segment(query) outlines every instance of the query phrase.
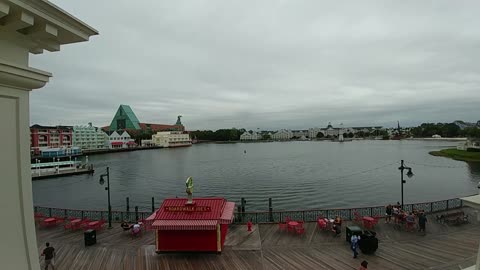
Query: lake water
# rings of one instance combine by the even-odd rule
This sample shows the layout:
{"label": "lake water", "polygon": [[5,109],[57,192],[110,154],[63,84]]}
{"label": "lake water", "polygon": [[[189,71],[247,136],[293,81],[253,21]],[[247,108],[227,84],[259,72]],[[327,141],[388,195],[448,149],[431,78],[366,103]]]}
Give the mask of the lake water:
{"label": "lake water", "polygon": [[194,177],[194,196],[222,196],[238,203],[241,197],[246,197],[248,210],[268,210],[268,197],[272,197],[274,210],[374,206],[400,201],[400,160],[404,158],[406,166],[413,167],[414,178],[405,177],[404,196],[405,203],[439,200],[470,195],[477,192],[477,184],[480,180],[480,164],[469,163],[428,155],[429,151],[456,146],[455,142],[409,141],[356,141],[340,143],[339,142],[302,142],[241,143],[231,144],[198,144],[188,148],[160,149],[90,156],[89,160],[95,165],[95,176],[83,175],[43,180],[33,182],[34,205],[63,208],[107,209],[107,192],[98,184],[99,176],[109,165],[110,171],[112,206],[114,210],[124,210],[126,197],[130,197],[130,207],[137,206],[142,210],[150,209],[151,197],[155,197],[157,207],[165,197],[185,197],[185,179],[189,176]]}

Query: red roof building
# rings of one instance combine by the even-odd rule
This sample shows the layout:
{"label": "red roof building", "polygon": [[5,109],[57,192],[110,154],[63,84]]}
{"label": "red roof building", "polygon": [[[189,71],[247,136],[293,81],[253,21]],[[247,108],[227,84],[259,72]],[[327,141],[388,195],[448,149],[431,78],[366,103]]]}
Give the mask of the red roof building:
{"label": "red roof building", "polygon": [[174,198],[164,200],[160,208],[157,210],[151,226],[155,231],[156,241],[156,252],[186,251],[213,252],[222,252],[228,229],[228,225],[232,222],[235,203],[231,202],[227,202],[224,198],[195,198],[193,204],[187,204],[187,198]]}

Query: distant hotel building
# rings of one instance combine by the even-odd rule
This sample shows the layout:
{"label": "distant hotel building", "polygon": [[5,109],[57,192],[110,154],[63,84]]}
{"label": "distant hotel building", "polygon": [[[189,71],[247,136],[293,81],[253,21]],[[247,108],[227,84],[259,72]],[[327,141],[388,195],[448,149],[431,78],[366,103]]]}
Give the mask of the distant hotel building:
{"label": "distant hotel building", "polygon": [[127,130],[130,135],[145,133],[155,133],[161,131],[184,131],[185,129],[180,120],[181,116],[179,116],[175,125],[154,124],[148,123],[140,123],[138,119],[133,111],[130,106],[126,105],[120,105],[110,125],[102,128],[105,131],[113,132],[119,130]]}
{"label": "distant hotel building", "polygon": [[73,126],[73,145],[78,147],[83,150],[88,150],[103,149],[108,147],[108,143],[109,139],[108,135],[99,128],[93,127],[91,123],[86,126]]}
{"label": "distant hotel building", "polygon": [[340,127],[333,127],[330,122],[329,122],[326,128],[310,128],[308,131],[309,138],[316,138],[318,134],[318,133],[322,133],[324,137],[337,137],[341,134],[348,134],[350,133],[354,134],[361,131],[367,133],[367,132],[371,133],[375,131],[376,130],[381,130],[382,128],[381,126],[369,127],[349,127],[345,128],[341,123]]}
{"label": "distant hotel building", "polygon": [[278,131],[273,134],[272,135],[272,139],[275,140],[290,140],[294,136],[292,131],[290,130],[282,130]]}
{"label": "distant hotel building", "polygon": [[254,132],[251,133],[247,131],[244,132],[244,133],[240,135],[240,139],[241,141],[258,140],[262,139],[262,135],[258,133]]}
{"label": "distant hotel building", "polygon": [[191,146],[192,142],[188,133],[180,131],[165,131],[161,132],[157,132],[156,134],[152,135],[152,141],[156,146],[169,147],[176,147]]}
{"label": "distant hotel building", "polygon": [[30,127],[31,149],[34,154],[40,154],[42,149],[55,148],[60,148],[65,147],[67,148],[72,147],[72,126],[42,126],[36,124]]}

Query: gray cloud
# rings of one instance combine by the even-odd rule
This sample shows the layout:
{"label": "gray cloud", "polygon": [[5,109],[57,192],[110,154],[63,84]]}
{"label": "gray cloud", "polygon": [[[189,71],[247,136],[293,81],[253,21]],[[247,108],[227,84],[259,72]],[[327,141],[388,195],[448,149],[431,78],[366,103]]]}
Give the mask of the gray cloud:
{"label": "gray cloud", "polygon": [[476,104],[480,99],[480,30],[479,3],[475,1],[331,1],[188,1],[141,1],[135,4],[130,1],[77,1],[55,0],[57,4],[99,30],[101,34],[87,43],[64,46],[60,52],[31,57],[31,65],[53,72],[55,76],[44,89],[34,91],[31,97],[31,122],[45,124],[80,124],[90,122],[100,126],[108,125],[119,104],[130,104],[142,122],[173,123],[177,114],[182,114],[188,129],[215,129],[225,127],[266,128],[304,128],[342,122],[346,125],[395,125],[397,120],[408,125],[429,121],[479,120],[480,107]]}

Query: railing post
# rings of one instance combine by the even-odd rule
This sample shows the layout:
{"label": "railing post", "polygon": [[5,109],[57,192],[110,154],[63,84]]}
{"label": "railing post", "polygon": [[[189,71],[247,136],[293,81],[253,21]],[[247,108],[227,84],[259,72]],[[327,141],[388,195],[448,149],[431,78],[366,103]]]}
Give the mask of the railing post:
{"label": "railing post", "polygon": [[103,211],[101,211],[100,214],[100,218],[102,221],[103,217]]}
{"label": "railing post", "polygon": [[446,203],[446,210],[449,210],[449,201],[447,198]]}
{"label": "railing post", "polygon": [[373,217],[373,207],[371,207],[370,210],[370,217]]}
{"label": "railing post", "polygon": [[130,208],[129,203],[129,197],[126,197],[126,210],[128,214]]}
{"label": "railing post", "polygon": [[275,221],[273,219],[273,215],[272,210],[273,212],[272,202],[272,198],[269,198],[269,221],[271,222]]}
{"label": "railing post", "polygon": [[329,215],[329,211],[327,208],[326,213],[326,218],[329,219],[330,218]]}
{"label": "railing post", "polygon": [[256,212],[255,215],[255,223],[258,223],[258,212]]}
{"label": "railing post", "polygon": [[305,212],[303,209],[302,214],[302,220],[305,221]]}
{"label": "railing post", "polygon": [[137,223],[139,218],[138,215],[138,206],[135,206],[135,219]]}
{"label": "railing post", "polygon": [[83,221],[84,217],[84,211],[82,209],[81,214],[81,218]]}
{"label": "railing post", "polygon": [[241,210],[241,206],[239,206],[237,207],[238,211],[238,218],[241,224],[242,221],[243,222],[242,214]]}
{"label": "railing post", "polygon": [[66,220],[68,216],[67,213],[67,209],[64,209],[64,217]]}
{"label": "railing post", "polygon": [[152,209],[152,213],[155,212],[154,199],[154,197],[152,197],[151,200],[151,204],[152,208],[150,209]]}
{"label": "railing post", "polygon": [[49,208],[49,217],[52,217],[52,208]]}

